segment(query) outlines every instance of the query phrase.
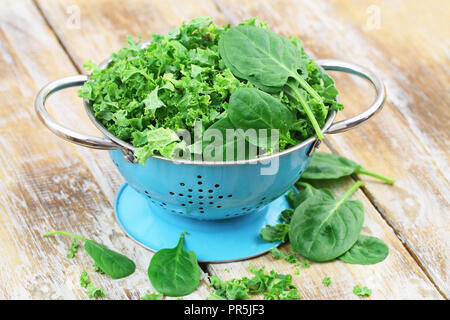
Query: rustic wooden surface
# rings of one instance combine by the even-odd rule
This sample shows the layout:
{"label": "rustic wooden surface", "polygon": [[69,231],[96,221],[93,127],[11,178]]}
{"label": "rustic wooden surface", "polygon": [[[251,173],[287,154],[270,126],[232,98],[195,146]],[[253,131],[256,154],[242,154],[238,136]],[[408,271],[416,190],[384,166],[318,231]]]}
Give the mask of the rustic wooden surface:
{"label": "rustic wooden surface", "polygon": [[[352,197],[364,203],[366,215],[363,233],[381,237],[388,245],[391,253],[384,262],[371,266],[350,265],[341,262],[313,263],[293,278],[305,299],[353,299],[352,287],[356,284],[366,285],[373,289],[372,299],[446,299],[450,291],[448,203],[448,96],[449,91],[447,18],[450,6],[444,1],[350,1],[138,1],[99,1],[9,0],[0,9],[0,94],[2,105],[0,112],[0,198],[0,299],[87,299],[77,282],[82,269],[91,270],[91,260],[82,249],[72,261],[64,257],[71,240],[64,238],[42,239],[41,234],[50,230],[61,229],[85,235],[129,256],[137,263],[137,272],[123,280],[113,280],[90,272],[93,283],[106,289],[109,299],[137,299],[147,291],[153,291],[146,275],[146,269],[152,254],[126,237],[114,219],[112,205],[116,191],[123,181],[106,153],[75,146],[54,136],[39,122],[32,106],[37,90],[50,80],[82,72],[82,62],[91,59],[97,63],[120,48],[127,34],[164,33],[185,20],[208,14],[218,24],[235,23],[256,15],[267,21],[272,29],[285,35],[294,35],[303,39],[308,51],[317,58],[337,58],[366,65],[381,74],[388,90],[388,101],[383,111],[368,123],[348,133],[330,136],[323,150],[332,150],[356,160],[366,167],[397,179],[395,186],[391,187],[370,178],[360,177],[367,186]],[[96,133],[82,109],[80,100],[73,89],[50,98],[49,105],[57,118],[83,132]],[[205,272],[226,279],[247,275],[248,262],[284,273],[294,274],[294,266],[266,255],[246,262],[206,265]],[[335,73],[335,77],[346,108],[341,118],[357,113],[372,97],[366,83]],[[207,279],[203,279],[199,289],[187,298],[204,299],[208,294]],[[337,196],[353,182],[348,178],[329,186]],[[326,288],[321,282],[326,275],[331,277],[332,285]]]}

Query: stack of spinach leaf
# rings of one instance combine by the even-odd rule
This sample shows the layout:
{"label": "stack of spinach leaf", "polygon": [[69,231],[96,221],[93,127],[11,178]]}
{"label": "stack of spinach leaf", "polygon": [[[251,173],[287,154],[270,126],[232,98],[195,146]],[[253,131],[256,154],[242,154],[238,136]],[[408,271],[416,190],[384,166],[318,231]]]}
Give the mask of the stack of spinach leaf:
{"label": "stack of spinach leaf", "polygon": [[[266,26],[253,18],[235,27],[215,25],[210,18],[201,17],[174,29],[165,36],[153,34],[151,43],[145,47],[129,38],[127,45],[112,55],[112,62],[104,69],[100,69],[91,61],[84,66],[92,70],[90,78],[79,90],[79,96],[90,100],[95,118],[110,132],[117,137],[132,144],[135,148],[135,156],[142,165],[151,155],[160,155],[171,158],[177,148],[185,148],[190,142],[181,141],[173,130],[188,130],[193,137],[195,121],[200,121],[204,133],[208,128],[229,129],[278,129],[280,134],[279,149],[283,150],[299,143],[316,134],[322,139],[321,129],[330,110],[342,109],[342,105],[336,102],[337,91],[332,80],[305,52],[300,41],[295,38],[287,39],[268,30]],[[259,146],[258,141],[248,141]],[[269,43],[268,47],[260,46]]]}
{"label": "stack of spinach leaf", "polygon": [[367,265],[383,261],[388,256],[388,247],[383,241],[375,237],[360,234],[364,220],[364,210],[361,201],[347,200],[363,183],[358,181],[339,199],[335,199],[329,189],[317,189],[306,183],[298,183],[304,188],[298,193],[292,192],[286,197],[295,210],[281,216],[284,223],[273,226],[269,225],[264,227],[260,233],[262,239],[269,242],[278,241],[285,241],[289,238],[291,248],[297,253],[310,260],[318,262],[328,261],[338,258],[347,263]]}

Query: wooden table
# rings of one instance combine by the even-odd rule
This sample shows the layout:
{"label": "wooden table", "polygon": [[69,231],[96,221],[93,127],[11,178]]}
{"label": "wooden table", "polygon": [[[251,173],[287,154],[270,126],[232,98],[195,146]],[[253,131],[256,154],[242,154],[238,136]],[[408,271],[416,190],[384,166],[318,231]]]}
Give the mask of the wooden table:
{"label": "wooden table", "polygon": [[[352,197],[364,203],[366,216],[363,232],[381,238],[389,245],[390,254],[384,262],[370,266],[349,265],[341,262],[317,263],[295,275],[293,265],[266,255],[250,260],[253,265],[291,274],[304,299],[360,299],[351,292],[356,283],[373,289],[372,299],[446,299],[450,293],[449,244],[449,119],[449,2],[444,0],[376,1],[371,0],[293,1],[201,0],[197,1],[137,0],[124,1],[50,0],[2,0],[0,15],[0,299],[88,299],[79,284],[79,275],[83,269],[90,270],[92,262],[87,253],[80,249],[75,259],[65,258],[70,239],[63,237],[43,239],[43,232],[59,229],[81,234],[131,257],[137,264],[137,271],[127,279],[115,280],[91,272],[92,281],[107,292],[107,299],[137,299],[152,288],[145,272],[152,254],[125,235],[114,218],[112,205],[115,194],[123,180],[105,152],[75,146],[56,137],[40,123],[33,108],[33,101],[39,89],[52,79],[84,72],[81,63],[91,59],[98,63],[122,46],[127,35],[165,33],[183,21],[208,14],[219,24],[235,24],[254,15],[266,21],[275,32],[301,37],[309,53],[318,58],[337,58],[367,66],[381,75],[386,85],[388,94],[384,110],[365,125],[346,133],[328,136],[322,150],[341,154],[357,161],[367,168],[398,179],[393,187],[364,176],[358,177],[367,185]],[[98,134],[85,116],[75,88],[50,97],[50,106],[55,117],[73,128],[88,133]],[[334,74],[345,107],[340,118],[356,114],[374,97],[366,84],[346,75]],[[186,298],[203,299],[209,295],[207,276],[214,274],[224,279],[247,276],[249,261],[203,265],[204,276],[198,289]],[[354,180],[348,177],[328,186],[339,196]],[[332,278],[332,285],[326,287],[321,282],[326,275]]]}

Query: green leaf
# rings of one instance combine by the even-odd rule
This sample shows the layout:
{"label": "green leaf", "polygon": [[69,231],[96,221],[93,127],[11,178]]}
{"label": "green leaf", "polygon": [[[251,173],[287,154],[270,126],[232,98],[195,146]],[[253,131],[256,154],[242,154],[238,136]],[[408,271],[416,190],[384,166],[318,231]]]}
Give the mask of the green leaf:
{"label": "green leaf", "polygon": [[167,296],[175,296],[175,297],[188,295],[196,289],[200,280],[200,269],[198,265],[195,253],[192,251],[186,251],[183,249],[183,245],[185,233],[182,233],[176,247],[172,249],[161,249],[154,255],[150,262],[148,269],[148,275],[153,287],[159,292]]}
{"label": "green leaf", "polygon": [[331,284],[331,280],[330,277],[325,277],[322,282],[325,286],[329,286]]}
{"label": "green leaf", "polygon": [[269,251],[272,253],[274,259],[284,259],[286,256],[286,254],[278,249],[279,248],[274,248]]}
{"label": "green leaf", "polygon": [[396,181],[391,179],[364,169],[360,165],[353,161],[344,157],[338,156],[338,155],[320,152],[316,152],[313,157],[307,169],[302,175],[301,179],[314,180],[321,180],[336,179],[356,173],[357,174],[363,174],[375,177],[392,184]]}
{"label": "green leaf", "polygon": [[355,264],[368,265],[375,264],[380,262],[384,260],[388,255],[389,250],[386,244],[381,240],[375,237],[363,235],[359,235],[357,242],[345,253],[338,258],[347,263]]}
{"label": "green leaf", "polygon": [[[326,109],[319,94],[313,89],[303,77],[307,78],[307,72],[305,62],[297,47],[289,40],[275,33],[265,29],[247,25],[242,25],[229,29],[219,41],[219,51],[226,65],[236,76],[250,81],[264,91],[269,92],[278,92],[287,84],[292,91],[303,108],[320,139],[324,139],[320,127],[308,103],[306,98],[298,89],[296,82],[312,96],[321,106],[324,110]],[[288,78],[294,78],[295,82],[288,82]],[[298,70],[301,71],[302,76],[299,75]]]}
{"label": "green leaf", "polygon": [[[156,152],[162,153],[169,154],[167,147],[173,143],[180,140],[174,131],[164,128],[159,128],[148,131],[146,135],[147,144],[142,147],[136,148],[134,154],[138,161],[143,165],[145,164],[145,160],[149,157],[156,154]],[[175,148],[171,150],[173,152]]]}
{"label": "green leaf", "polygon": [[85,249],[95,262],[98,267],[106,274],[110,276],[115,279],[123,278],[128,276],[134,272],[136,267],[133,261],[121,254],[111,250],[98,243],[91,240],[87,240],[84,245]]}
{"label": "green leaf", "polygon": [[309,184],[303,182],[299,182],[298,185],[300,185],[304,188],[298,193],[291,191],[288,195],[288,200],[291,206],[295,209],[308,199],[312,197],[317,196],[324,200],[334,200],[334,196],[329,189],[317,189]]}
{"label": "green leaf", "polygon": [[358,296],[370,296],[372,292],[372,290],[365,286],[362,289],[359,285],[355,285],[353,289],[353,293],[357,295]]}
{"label": "green leaf", "polygon": [[163,300],[163,294],[153,292],[151,293],[147,293],[139,299],[142,300]]}
{"label": "green leaf", "polygon": [[252,81],[256,86],[262,86],[263,91],[266,87],[276,88],[280,91],[294,71],[301,69],[305,74],[306,68],[296,47],[287,39],[269,30],[252,26],[237,26],[227,31],[219,41],[219,51],[225,63],[236,76]]}
{"label": "green leaf", "polygon": [[87,287],[90,282],[91,282],[87,273],[84,269],[80,276],[80,286],[83,287]]}
{"label": "green leaf", "polygon": [[294,213],[294,210],[290,209],[284,209],[280,214],[280,219],[285,223],[289,224],[291,220]]}
{"label": "green leaf", "polygon": [[79,246],[79,245],[76,240],[77,239],[74,239],[69,249],[69,251],[66,256],[67,256],[67,258],[71,259],[75,256],[75,252],[76,253]]}
{"label": "green leaf", "polygon": [[[251,129],[256,129],[255,133],[259,140],[259,129],[275,129],[279,130],[280,137],[292,141],[287,135],[290,127],[294,120],[293,113],[284,105],[278,100],[263,91],[253,88],[243,88],[236,91],[231,97],[228,111],[228,115],[235,128],[239,128],[244,130]],[[260,146],[259,141],[249,140],[252,144]],[[263,148],[268,145],[261,145]]]}
{"label": "green leaf", "polygon": [[324,200],[319,196],[314,196],[310,198],[303,203],[296,209],[290,225],[289,239],[293,250],[303,256],[313,261],[329,261],[341,255],[351,248],[357,240],[363,224],[364,218],[364,212],[362,203],[358,201],[348,201],[347,198],[363,183],[357,182],[346,193],[340,200]]}
{"label": "green leaf", "polygon": [[91,298],[97,299],[106,297],[106,294],[102,288],[97,288],[91,283],[90,282],[87,286],[86,293],[90,299]]}
{"label": "green leaf", "polygon": [[260,234],[261,238],[265,241],[270,242],[280,241],[285,242],[290,229],[290,225],[288,224],[278,224],[273,226],[271,225],[267,225],[261,229]]}
{"label": "green leaf", "polygon": [[52,231],[45,234],[44,233],[44,237],[53,235],[60,234],[66,235],[84,242],[84,248],[94,261],[97,267],[101,269],[101,271],[115,279],[126,277],[134,272],[136,267],[133,261],[121,254],[111,250],[102,245],[98,243],[80,236],[76,235],[63,231]]}
{"label": "green leaf", "polygon": [[158,108],[165,107],[165,104],[159,99],[158,94],[159,87],[157,85],[156,88],[149,93],[147,97],[143,100],[143,102],[145,106],[145,113],[151,113],[154,117],[155,113],[155,112]]}

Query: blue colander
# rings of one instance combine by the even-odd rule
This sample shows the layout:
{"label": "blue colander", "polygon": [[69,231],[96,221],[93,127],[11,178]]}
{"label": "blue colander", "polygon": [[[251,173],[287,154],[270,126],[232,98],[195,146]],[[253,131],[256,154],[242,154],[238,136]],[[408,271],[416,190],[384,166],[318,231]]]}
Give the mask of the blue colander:
{"label": "blue colander", "polygon": [[[84,74],[56,80],[46,85],[38,94],[35,101],[35,108],[41,120],[52,132],[71,142],[92,148],[108,150],[112,160],[126,181],[118,192],[115,201],[115,212],[117,220],[127,234],[139,243],[154,251],[164,248],[175,246],[182,232],[187,232],[185,248],[194,251],[201,262],[222,262],[239,260],[257,256],[280,244],[263,242],[259,235],[259,231],[264,225],[277,223],[281,211],[289,207],[284,196],[294,185],[308,166],[311,156],[320,143],[316,137],[312,137],[300,144],[276,154],[250,160],[214,162],[183,160],[171,160],[157,156],[150,157],[143,166],[135,162],[133,146],[112,135],[94,118],[89,101],[84,100],[85,109],[91,120],[105,137],[93,137],[78,133],[58,123],[50,116],[45,107],[45,101],[49,95],[64,88],[82,85],[88,78]],[[346,131],[367,120],[381,109],[385,99],[385,89],[380,79],[370,71],[358,65],[334,60],[320,60],[316,62],[326,70],[335,70],[354,74],[369,80],[376,89],[376,99],[369,108],[360,114],[349,119],[333,123],[336,113],[331,111],[322,131],[331,134]],[[99,66],[104,68],[110,62],[109,58]]]}

